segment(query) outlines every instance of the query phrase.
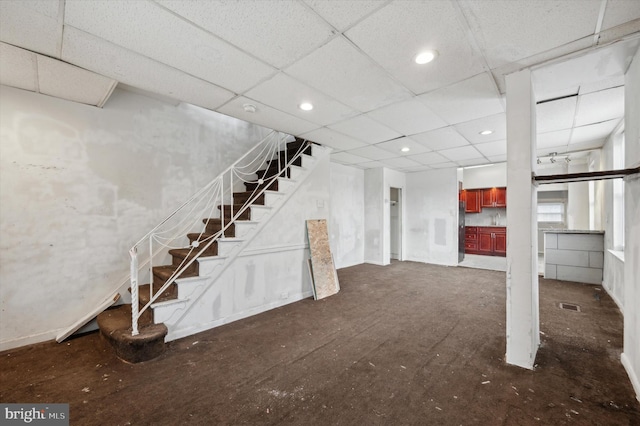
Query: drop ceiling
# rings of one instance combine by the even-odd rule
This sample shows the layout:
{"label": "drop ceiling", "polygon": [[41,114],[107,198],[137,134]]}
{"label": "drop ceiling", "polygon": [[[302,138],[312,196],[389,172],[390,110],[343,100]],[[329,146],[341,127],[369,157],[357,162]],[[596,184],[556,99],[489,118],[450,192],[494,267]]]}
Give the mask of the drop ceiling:
{"label": "drop ceiling", "polygon": [[[407,172],[501,162],[506,160],[506,134],[504,76],[525,67],[534,68],[534,87],[537,102],[539,155],[597,149],[620,123],[624,114],[624,74],[640,43],[640,0],[573,0],[551,1],[509,0],[443,0],[431,1],[387,0],[135,1],[86,1],[82,0],[0,1],[0,82],[33,91],[27,84],[44,78],[53,89],[49,94],[75,100],[64,93],[91,92],[98,101],[78,100],[99,106],[111,82],[202,107],[322,143],[333,148],[332,161],[363,168],[386,167]],[[432,63],[418,65],[412,59],[424,49],[437,49],[438,55]],[[65,69],[86,72],[81,86],[64,82]],[[314,109],[306,112],[298,108],[301,102],[313,102]],[[255,105],[255,112],[245,111],[245,104]]]}

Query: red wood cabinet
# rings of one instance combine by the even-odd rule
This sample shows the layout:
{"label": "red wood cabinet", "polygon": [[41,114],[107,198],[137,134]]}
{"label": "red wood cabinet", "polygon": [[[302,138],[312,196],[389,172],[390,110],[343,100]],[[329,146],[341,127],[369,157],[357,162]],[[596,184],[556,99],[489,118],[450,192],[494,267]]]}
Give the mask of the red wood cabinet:
{"label": "red wood cabinet", "polygon": [[482,192],[481,203],[481,207],[506,207],[506,188],[495,188],[483,189]]}
{"label": "red wood cabinet", "polygon": [[478,241],[478,254],[496,256],[506,256],[506,228],[502,227],[477,227]]}
{"label": "red wood cabinet", "polygon": [[478,254],[478,244],[477,237],[478,239],[477,227],[465,227],[465,253],[474,254]]}
{"label": "red wood cabinet", "polygon": [[481,212],[480,200],[481,190],[462,190],[462,198],[465,202],[465,213],[477,213]]}

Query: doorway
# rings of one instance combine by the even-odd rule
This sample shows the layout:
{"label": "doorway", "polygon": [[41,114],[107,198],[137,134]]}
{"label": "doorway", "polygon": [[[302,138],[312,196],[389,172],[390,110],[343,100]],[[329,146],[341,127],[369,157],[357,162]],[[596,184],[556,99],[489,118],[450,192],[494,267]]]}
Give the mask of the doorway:
{"label": "doorway", "polygon": [[390,192],[390,259],[402,260],[402,189],[390,187]]}

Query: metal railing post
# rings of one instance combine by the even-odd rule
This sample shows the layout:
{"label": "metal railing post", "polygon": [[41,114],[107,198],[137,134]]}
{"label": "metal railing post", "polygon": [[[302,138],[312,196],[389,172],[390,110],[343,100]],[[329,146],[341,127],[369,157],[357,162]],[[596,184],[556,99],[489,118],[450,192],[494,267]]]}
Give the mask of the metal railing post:
{"label": "metal railing post", "polygon": [[130,265],[131,287],[131,292],[132,302],[131,306],[132,318],[132,336],[135,336],[139,334],[138,325],[139,296],[138,293],[138,269],[137,246],[134,246],[130,251],[131,261]]}

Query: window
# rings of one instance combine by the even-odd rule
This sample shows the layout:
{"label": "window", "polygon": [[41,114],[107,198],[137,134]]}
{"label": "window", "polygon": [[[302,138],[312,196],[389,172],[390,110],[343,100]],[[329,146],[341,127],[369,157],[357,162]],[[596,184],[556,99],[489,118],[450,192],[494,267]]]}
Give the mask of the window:
{"label": "window", "polygon": [[537,222],[559,223],[563,223],[565,215],[565,208],[564,203],[555,202],[557,203],[539,203],[537,207]]}
{"label": "window", "polygon": [[[615,179],[613,182],[613,245],[614,250],[624,251],[624,247],[625,243],[624,238],[624,200],[625,184],[623,179]],[[613,143],[613,170],[625,169],[625,142],[624,133],[615,136]]]}

